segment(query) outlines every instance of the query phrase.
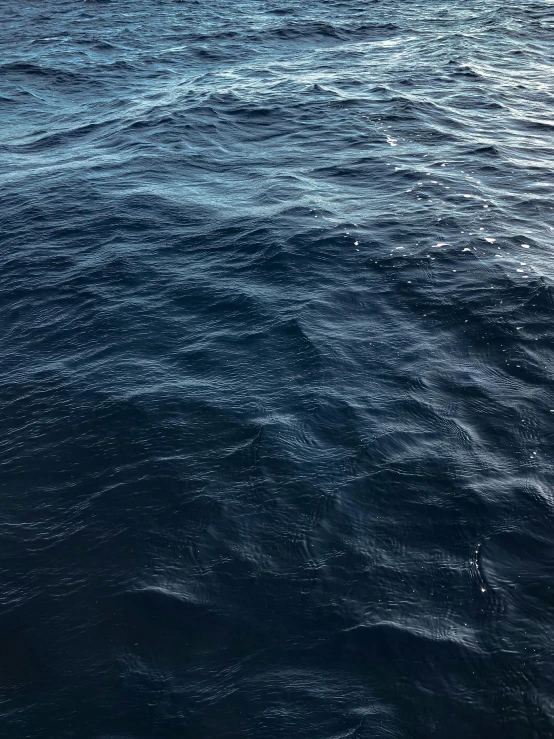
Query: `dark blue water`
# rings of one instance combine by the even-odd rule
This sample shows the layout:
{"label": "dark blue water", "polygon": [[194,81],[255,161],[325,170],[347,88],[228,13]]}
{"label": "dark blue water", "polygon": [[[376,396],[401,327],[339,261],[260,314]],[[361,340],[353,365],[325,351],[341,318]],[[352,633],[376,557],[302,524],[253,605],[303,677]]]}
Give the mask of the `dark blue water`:
{"label": "dark blue water", "polygon": [[554,5],[546,0],[353,0],[137,1],[22,0],[0,5],[0,734],[7,739],[304,739],[546,738],[554,736],[554,341],[554,66]]}

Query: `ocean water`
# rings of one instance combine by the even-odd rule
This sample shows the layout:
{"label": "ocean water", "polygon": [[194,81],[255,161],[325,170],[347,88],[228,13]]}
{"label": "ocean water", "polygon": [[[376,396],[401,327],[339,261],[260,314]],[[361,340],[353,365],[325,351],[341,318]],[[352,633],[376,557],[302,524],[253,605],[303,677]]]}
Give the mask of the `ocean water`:
{"label": "ocean water", "polygon": [[554,500],[553,495],[554,369],[554,4],[545,0],[206,0],[18,1],[0,5],[0,735],[6,739],[409,739],[544,738],[554,736]]}

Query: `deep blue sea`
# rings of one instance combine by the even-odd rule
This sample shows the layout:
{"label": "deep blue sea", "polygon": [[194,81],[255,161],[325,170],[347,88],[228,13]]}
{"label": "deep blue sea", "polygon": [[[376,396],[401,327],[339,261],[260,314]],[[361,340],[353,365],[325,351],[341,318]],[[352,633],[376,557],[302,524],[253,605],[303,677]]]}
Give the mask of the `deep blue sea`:
{"label": "deep blue sea", "polygon": [[554,735],[554,8],[553,0],[13,0],[1,0],[0,25],[0,737],[8,739],[545,739]]}

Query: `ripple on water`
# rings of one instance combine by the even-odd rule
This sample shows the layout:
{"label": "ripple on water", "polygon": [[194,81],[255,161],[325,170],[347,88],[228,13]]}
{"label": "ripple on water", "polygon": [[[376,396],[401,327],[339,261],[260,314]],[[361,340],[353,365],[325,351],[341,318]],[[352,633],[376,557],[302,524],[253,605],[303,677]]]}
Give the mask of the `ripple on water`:
{"label": "ripple on water", "polygon": [[35,2],[1,7],[6,36],[0,72],[2,210],[0,266],[0,466],[2,481],[0,520],[0,710],[6,738],[86,735],[98,739],[247,736],[502,737],[520,739],[553,734],[551,621],[553,380],[552,373],[552,53],[549,3],[537,2],[354,3],[350,0],[231,3]]}

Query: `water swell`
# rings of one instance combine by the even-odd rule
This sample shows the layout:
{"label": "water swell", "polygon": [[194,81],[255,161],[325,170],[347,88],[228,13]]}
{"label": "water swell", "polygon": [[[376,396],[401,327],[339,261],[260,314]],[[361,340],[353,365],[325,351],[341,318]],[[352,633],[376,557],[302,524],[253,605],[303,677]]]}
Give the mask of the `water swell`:
{"label": "water swell", "polygon": [[1,8],[8,33],[0,73],[2,188],[0,275],[0,463],[4,490],[0,518],[0,710],[7,738],[85,735],[101,739],[196,736],[488,736],[498,732],[509,739],[552,734],[550,598],[552,539],[552,314],[551,49],[548,3],[354,2],[268,3],[92,2],[81,5],[55,0]]}

